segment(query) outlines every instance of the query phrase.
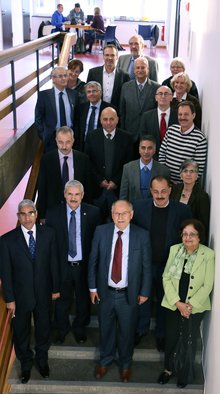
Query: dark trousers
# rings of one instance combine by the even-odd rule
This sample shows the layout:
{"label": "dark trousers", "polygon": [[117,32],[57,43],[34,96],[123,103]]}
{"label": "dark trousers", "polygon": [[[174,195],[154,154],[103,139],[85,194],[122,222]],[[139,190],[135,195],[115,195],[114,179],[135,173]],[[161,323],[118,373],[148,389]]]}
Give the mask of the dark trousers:
{"label": "dark trousers", "polygon": [[152,308],[154,299],[156,300],[156,319],[155,336],[160,339],[163,339],[165,335],[165,311],[161,304],[164,294],[163,286],[162,281],[162,275],[164,270],[164,266],[159,264],[154,264],[152,268],[152,288],[151,295],[148,300],[148,301],[143,304],[138,306],[138,320],[136,332],[140,335],[146,334],[149,331],[152,312]]}
{"label": "dark trousers", "polygon": [[118,351],[119,360],[119,368],[124,369],[131,367],[134,345],[134,339],[137,311],[137,305],[129,305],[127,299],[127,291],[117,292],[113,290],[109,290],[108,296],[103,302],[101,298],[98,309],[100,342],[100,364],[103,366],[107,366],[111,364],[116,357],[116,351]]}
{"label": "dark trousers", "polygon": [[70,329],[70,325],[69,318],[70,309],[73,303],[74,295],[75,293],[75,318],[72,326],[74,331],[80,333],[84,331],[86,325],[88,325],[90,321],[90,305],[89,292],[87,282],[87,273],[86,264],[82,263],[81,265],[77,266],[69,266],[68,271],[68,275],[67,279],[63,282],[61,286],[60,299],[56,300],[55,307],[55,326],[59,332],[60,336],[64,336],[68,333]]}
{"label": "dark trousers", "polygon": [[111,219],[111,209],[112,205],[118,198],[114,190],[111,190],[103,189],[100,196],[98,198],[94,199],[93,204],[98,207],[99,207],[101,214],[103,224],[104,223],[110,219]]}
{"label": "dark trousers", "polygon": [[[166,309],[166,325],[165,348],[165,359],[164,361],[165,369],[171,370],[171,357],[179,338],[180,328],[182,318],[184,320],[183,328],[183,337],[185,340],[187,347],[187,342],[189,329],[188,328],[189,320],[181,316],[179,310],[173,311]],[[192,356],[194,361],[196,353],[197,338],[200,336],[200,328],[201,322],[204,317],[205,313],[191,314],[192,322]]]}
{"label": "dark trousers", "polygon": [[19,308],[16,308],[16,315],[13,319],[13,340],[15,349],[16,357],[20,360],[22,370],[30,370],[33,364],[33,352],[30,347],[31,331],[31,320],[33,315],[35,334],[35,359],[39,366],[44,366],[48,359],[48,352],[50,341],[50,316],[49,305],[45,301],[45,305],[36,305],[33,311],[23,312],[23,310]]}

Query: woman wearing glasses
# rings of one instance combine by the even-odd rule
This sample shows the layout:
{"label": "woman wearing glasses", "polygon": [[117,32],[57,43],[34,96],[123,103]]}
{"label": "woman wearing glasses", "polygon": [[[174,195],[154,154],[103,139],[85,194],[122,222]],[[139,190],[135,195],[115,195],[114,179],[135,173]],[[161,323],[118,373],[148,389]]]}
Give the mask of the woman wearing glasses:
{"label": "woman wearing glasses", "polygon": [[180,331],[182,332],[183,344],[183,360],[186,355],[187,345],[189,338],[189,324],[191,332],[191,342],[190,353],[187,360],[185,358],[185,374],[181,375],[181,369],[177,369],[175,373],[177,376],[177,386],[181,388],[185,387],[188,383],[192,383],[192,378],[189,380],[188,368],[193,365],[196,352],[196,343],[199,335],[201,323],[206,311],[211,309],[210,296],[213,287],[214,277],[214,251],[202,244],[204,241],[204,227],[201,222],[196,219],[188,219],[183,222],[181,230],[182,243],[172,246],[163,275],[163,283],[165,295],[162,301],[162,306],[166,308],[166,326],[164,370],[160,375],[157,382],[161,384],[166,384],[174,374],[173,365],[173,358],[180,335]]}
{"label": "woman wearing glasses", "polygon": [[197,182],[198,178],[199,167],[197,162],[191,159],[186,159],[182,164],[180,168],[180,175],[182,182],[174,185],[172,187],[171,197],[173,200],[181,202],[190,206],[192,211],[193,217],[201,221],[205,228],[206,236],[205,240],[207,245],[209,229],[210,205],[210,201],[209,196],[201,187]]}

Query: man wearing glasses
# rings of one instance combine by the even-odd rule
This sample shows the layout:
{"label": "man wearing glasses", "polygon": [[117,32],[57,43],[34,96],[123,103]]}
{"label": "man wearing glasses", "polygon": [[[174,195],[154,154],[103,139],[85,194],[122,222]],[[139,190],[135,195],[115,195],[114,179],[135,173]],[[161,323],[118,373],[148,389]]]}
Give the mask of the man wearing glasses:
{"label": "man wearing glasses", "polygon": [[[16,355],[20,362],[21,366],[21,383],[26,384],[30,378],[34,358],[37,367],[42,377],[49,378],[48,354],[50,334],[50,312],[51,300],[59,299],[60,293],[59,273],[54,230],[48,227],[36,224],[37,214],[34,202],[27,199],[19,202],[17,216],[21,225],[1,237],[2,277],[3,292],[6,305],[11,314],[13,326],[13,339]],[[35,355],[30,347],[31,327],[31,322],[33,316],[35,331]]]}
{"label": "man wearing glasses", "polygon": [[52,89],[47,89],[40,92],[39,93],[35,109],[35,123],[39,137],[44,142],[44,152],[48,151],[56,147],[55,134],[57,127],[67,126],[74,129],[74,120],[76,108],[78,104],[78,93],[74,90],[67,88],[68,77],[68,73],[65,67],[56,67],[51,74],[53,85]]}

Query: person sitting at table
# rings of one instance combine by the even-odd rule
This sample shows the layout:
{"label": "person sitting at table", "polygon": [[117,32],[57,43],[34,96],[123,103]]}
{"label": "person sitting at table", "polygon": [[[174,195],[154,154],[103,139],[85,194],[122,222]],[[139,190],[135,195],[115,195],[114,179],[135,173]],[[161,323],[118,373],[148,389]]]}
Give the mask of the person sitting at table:
{"label": "person sitting at table", "polygon": [[68,18],[63,16],[63,6],[62,4],[58,4],[57,7],[57,9],[53,14],[51,18],[51,25],[56,27],[51,30],[51,33],[62,31],[64,31],[63,26],[64,23],[65,25],[67,21],[68,24]]}
{"label": "person sitting at table", "polygon": [[88,43],[88,47],[86,50],[87,53],[91,53],[93,44],[95,40],[95,36],[96,32],[103,34],[104,37],[105,28],[104,25],[104,20],[101,14],[101,12],[100,7],[95,7],[94,10],[94,17],[91,26],[94,29],[92,30],[86,30],[85,33],[85,41],[87,45]]}
{"label": "person sitting at table", "polygon": [[[204,240],[204,228],[201,222],[196,219],[187,219],[182,224],[181,230],[182,242],[171,247],[169,256],[163,274],[163,285],[165,294],[161,305],[166,308],[166,328],[164,370],[160,375],[157,382],[161,384],[167,384],[174,373],[173,368],[173,362],[175,350],[180,337],[180,331],[181,329],[184,348],[183,361],[188,346],[189,336],[189,329],[191,332],[191,355],[188,351],[188,357],[185,357],[184,368],[176,370],[177,380],[177,387],[184,388],[188,383],[192,383],[194,374],[189,372],[194,370],[193,366],[196,352],[197,338],[199,336],[201,323],[207,311],[211,309],[210,294],[213,288],[214,278],[214,251],[203,244]],[[180,358],[180,351],[176,356]]]}
{"label": "person sitting at table", "polygon": [[85,85],[86,83],[79,78],[79,76],[83,71],[84,70],[83,63],[81,60],[77,59],[72,59],[68,64],[68,78],[67,87],[73,90],[73,89],[77,91],[78,93],[79,100],[80,104],[83,103],[87,102],[87,100],[85,90]]}
{"label": "person sitting at table", "polygon": [[79,3],[75,3],[75,7],[72,9],[67,17],[70,21],[72,25],[83,24],[84,24],[85,20],[84,13]]}

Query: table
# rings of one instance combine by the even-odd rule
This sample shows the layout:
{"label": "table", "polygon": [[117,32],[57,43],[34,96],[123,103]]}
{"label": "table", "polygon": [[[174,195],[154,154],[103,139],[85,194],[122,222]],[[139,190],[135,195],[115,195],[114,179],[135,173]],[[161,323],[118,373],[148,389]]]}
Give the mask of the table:
{"label": "table", "polygon": [[82,24],[76,25],[66,24],[64,25],[65,29],[67,29],[72,28],[86,30],[94,30],[94,28],[90,25],[85,25],[87,24],[83,25],[80,25]]}

